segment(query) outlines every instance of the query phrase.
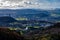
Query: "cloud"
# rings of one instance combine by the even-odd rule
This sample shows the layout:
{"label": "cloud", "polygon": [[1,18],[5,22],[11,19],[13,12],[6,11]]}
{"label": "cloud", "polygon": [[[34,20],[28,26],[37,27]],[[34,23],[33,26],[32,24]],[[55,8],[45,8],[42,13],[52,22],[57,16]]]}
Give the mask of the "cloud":
{"label": "cloud", "polygon": [[60,1],[58,0],[0,0],[0,9],[19,9],[30,8],[43,9],[49,9],[60,8]]}
{"label": "cloud", "polygon": [[7,1],[14,2],[20,2],[24,0],[2,0],[3,2]]}

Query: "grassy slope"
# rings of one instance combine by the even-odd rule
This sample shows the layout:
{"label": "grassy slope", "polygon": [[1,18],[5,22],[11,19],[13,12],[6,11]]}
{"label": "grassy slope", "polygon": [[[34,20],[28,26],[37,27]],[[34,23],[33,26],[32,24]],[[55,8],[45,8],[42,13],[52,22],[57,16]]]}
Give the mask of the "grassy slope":
{"label": "grassy slope", "polygon": [[10,29],[4,28],[0,28],[0,40],[60,40],[60,23],[58,23],[53,26],[48,27],[50,28],[46,28],[43,30],[36,30],[28,32],[27,34],[22,36],[22,35],[17,33],[17,32],[9,30]]}

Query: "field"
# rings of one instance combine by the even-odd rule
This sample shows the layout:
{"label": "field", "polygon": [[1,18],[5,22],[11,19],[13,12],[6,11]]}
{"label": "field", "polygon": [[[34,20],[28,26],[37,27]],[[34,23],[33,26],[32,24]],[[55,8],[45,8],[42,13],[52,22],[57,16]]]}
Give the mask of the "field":
{"label": "field", "polygon": [[[15,10],[8,10],[10,9],[6,10],[8,9],[4,10],[2,9],[1,11],[0,9],[1,14],[0,12],[0,40],[60,40],[60,9],[54,10],[44,10],[40,9],[42,10],[30,9],[23,9],[19,10],[21,9],[17,10],[19,9]],[[3,13],[3,11],[4,11],[4,12]],[[8,16],[7,17],[7,15],[8,15]]]}
{"label": "field", "polygon": [[[20,27],[0,27],[0,40],[59,40],[60,38],[60,23],[58,22],[59,23],[54,23],[54,25],[49,26],[45,27],[37,26],[33,25],[35,26],[29,26],[31,25]],[[20,24],[20,20],[19,23],[14,22],[13,24],[15,24],[12,26],[19,24]],[[25,23],[26,22],[27,22],[27,21],[26,21],[22,22],[23,26]],[[28,21],[29,22],[30,25],[30,21]],[[38,21],[37,25],[39,23]],[[34,23],[36,22],[35,20]],[[46,22],[49,23],[51,22]],[[11,22],[10,24],[12,24]],[[43,22],[43,21],[42,20],[42,22]],[[44,20],[44,22],[45,22],[45,21]],[[31,21],[31,23],[32,23],[32,22]]]}

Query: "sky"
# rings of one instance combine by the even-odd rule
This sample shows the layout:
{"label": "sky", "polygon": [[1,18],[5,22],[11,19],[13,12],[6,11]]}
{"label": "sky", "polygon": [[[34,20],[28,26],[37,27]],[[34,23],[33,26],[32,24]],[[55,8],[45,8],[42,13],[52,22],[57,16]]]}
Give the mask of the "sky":
{"label": "sky", "polygon": [[0,0],[0,9],[23,9],[27,8],[40,9],[51,9],[60,8],[60,0]]}

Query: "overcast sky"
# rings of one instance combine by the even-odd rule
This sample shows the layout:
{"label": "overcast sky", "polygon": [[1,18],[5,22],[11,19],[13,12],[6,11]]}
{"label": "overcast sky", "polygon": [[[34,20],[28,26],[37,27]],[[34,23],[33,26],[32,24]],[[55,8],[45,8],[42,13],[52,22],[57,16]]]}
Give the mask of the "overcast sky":
{"label": "overcast sky", "polygon": [[0,9],[21,9],[28,8],[41,9],[51,9],[60,8],[60,0],[0,0]]}

